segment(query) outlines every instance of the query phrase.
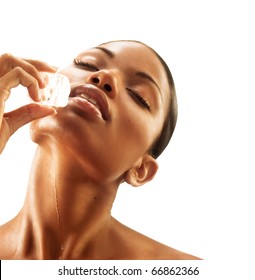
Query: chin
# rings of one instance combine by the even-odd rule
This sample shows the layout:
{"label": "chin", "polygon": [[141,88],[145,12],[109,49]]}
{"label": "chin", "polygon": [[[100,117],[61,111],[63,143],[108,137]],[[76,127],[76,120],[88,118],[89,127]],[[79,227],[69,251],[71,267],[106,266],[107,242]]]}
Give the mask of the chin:
{"label": "chin", "polygon": [[56,129],[58,125],[55,119],[54,120],[54,116],[48,116],[46,117],[32,121],[30,125],[30,136],[32,141],[39,144],[43,139],[52,133]]}
{"label": "chin", "polygon": [[77,122],[77,116],[71,112],[66,112],[64,113],[60,113],[56,115],[48,116],[31,122],[30,129],[30,136],[32,141],[38,144],[49,143],[47,144],[55,143],[60,147],[78,149],[81,151],[87,147],[87,145],[91,147],[91,146],[95,140],[89,141],[91,138],[91,134],[89,138],[87,131],[88,127],[84,128],[84,124],[82,124],[78,118]]}

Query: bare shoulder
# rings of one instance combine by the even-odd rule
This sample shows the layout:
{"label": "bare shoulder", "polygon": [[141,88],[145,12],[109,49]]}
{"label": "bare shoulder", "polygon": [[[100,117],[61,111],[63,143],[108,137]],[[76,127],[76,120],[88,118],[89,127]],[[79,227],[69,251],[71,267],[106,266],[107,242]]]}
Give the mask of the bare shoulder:
{"label": "bare shoulder", "polygon": [[10,222],[0,226],[0,259],[5,260],[12,259],[13,250],[12,249],[13,239],[12,241],[12,236],[13,235],[9,234],[10,224]]}
{"label": "bare shoulder", "polygon": [[119,258],[130,259],[137,259],[144,260],[142,259],[161,260],[200,260],[200,258],[184,252],[175,249],[150,238],[126,226],[115,220],[114,223],[114,231],[113,229],[114,242],[118,247]]}

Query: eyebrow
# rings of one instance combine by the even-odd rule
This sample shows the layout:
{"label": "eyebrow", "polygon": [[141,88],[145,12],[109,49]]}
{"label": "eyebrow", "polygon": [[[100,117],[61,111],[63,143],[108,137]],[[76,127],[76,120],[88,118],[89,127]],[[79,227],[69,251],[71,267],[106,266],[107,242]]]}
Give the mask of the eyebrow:
{"label": "eyebrow", "polygon": [[136,75],[140,77],[144,78],[150,81],[156,86],[160,93],[161,93],[160,87],[159,86],[156,82],[148,73],[140,71],[136,72]]}
{"label": "eyebrow", "polygon": [[[154,84],[157,88],[161,95],[161,91],[159,86],[153,78],[147,73],[142,71],[138,71],[137,73],[136,71],[136,76],[138,76],[142,78],[144,78],[148,80]],[[111,58],[112,58],[116,55],[113,52],[106,48],[99,46],[94,48],[97,49],[98,49],[102,51],[106,54]]]}
{"label": "eyebrow", "polygon": [[106,54],[111,58],[113,58],[115,56],[113,52],[106,48],[98,46],[99,47],[95,47],[95,49],[98,49],[102,51]]}

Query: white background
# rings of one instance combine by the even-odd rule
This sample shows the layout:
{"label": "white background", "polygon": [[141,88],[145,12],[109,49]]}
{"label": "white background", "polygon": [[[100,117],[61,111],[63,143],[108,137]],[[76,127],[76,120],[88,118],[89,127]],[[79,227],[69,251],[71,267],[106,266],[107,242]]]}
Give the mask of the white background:
{"label": "white background", "polygon": [[[154,181],[139,188],[133,188],[126,185],[121,186],[113,210],[113,215],[123,223],[163,243],[206,259],[248,259],[254,251],[254,196],[252,190],[255,186],[254,171],[255,150],[254,145],[255,136],[254,131],[255,110],[254,97],[255,89],[254,68],[255,70],[254,14],[253,1],[180,1],[130,1],[99,0],[81,1],[15,1],[9,0],[1,4],[0,31],[0,53],[9,52],[15,55],[41,59],[60,67],[67,65],[78,52],[109,40],[120,39],[135,39],[147,43],[160,53],[170,66],[176,85],[179,107],[179,117],[176,130],[168,148],[159,159],[160,169]],[[31,161],[35,147],[29,137],[29,126],[25,126],[12,137],[0,159],[0,223],[4,223],[17,214],[23,203]],[[14,93],[12,97],[18,98],[18,94]],[[12,106],[11,99],[8,106]]]}

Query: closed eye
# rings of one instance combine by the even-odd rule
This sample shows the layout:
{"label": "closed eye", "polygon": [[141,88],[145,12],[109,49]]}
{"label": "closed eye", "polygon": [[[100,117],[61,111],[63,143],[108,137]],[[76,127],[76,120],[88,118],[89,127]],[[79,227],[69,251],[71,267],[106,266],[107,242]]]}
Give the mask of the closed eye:
{"label": "closed eye", "polygon": [[90,71],[99,71],[99,69],[94,65],[86,61],[84,61],[80,59],[74,59],[74,63],[76,66],[84,68],[89,70]]}
{"label": "closed eye", "polygon": [[139,94],[139,93],[132,89],[128,88],[126,88],[126,89],[129,94],[135,101],[136,102],[141,106],[148,110],[149,111],[151,111],[151,106],[146,99]]}

